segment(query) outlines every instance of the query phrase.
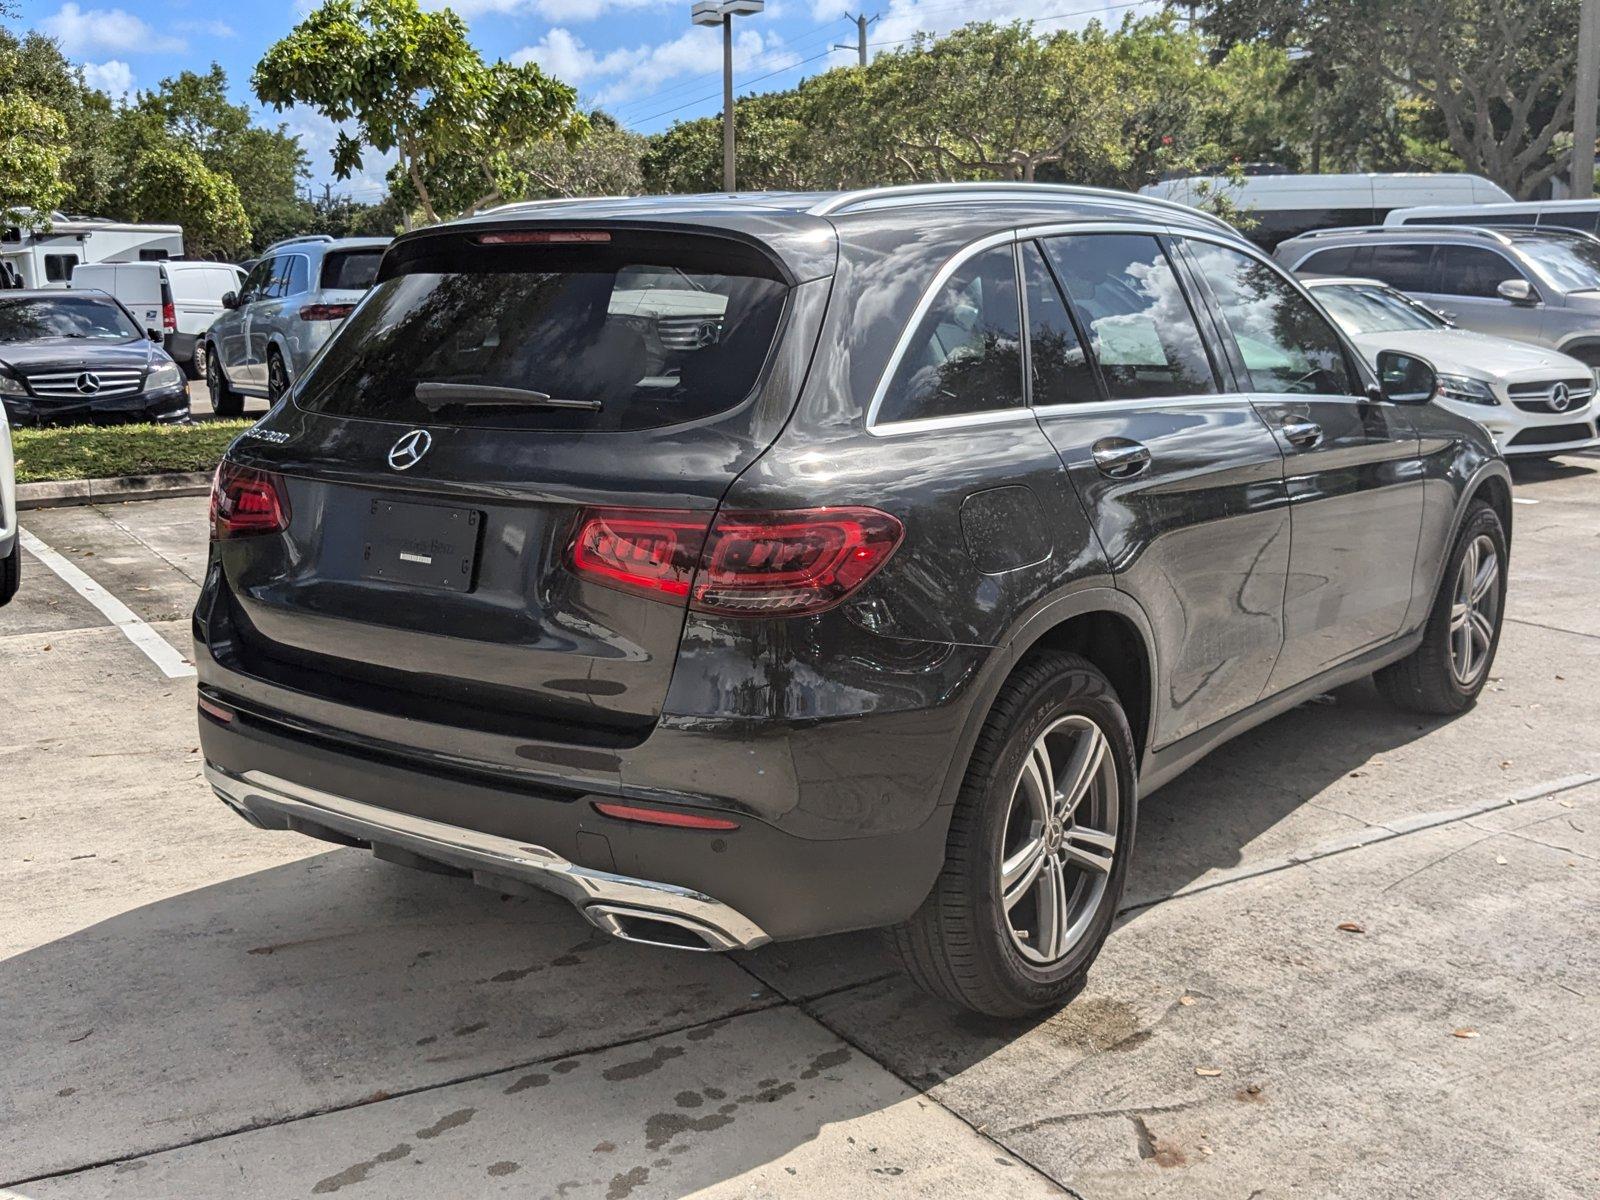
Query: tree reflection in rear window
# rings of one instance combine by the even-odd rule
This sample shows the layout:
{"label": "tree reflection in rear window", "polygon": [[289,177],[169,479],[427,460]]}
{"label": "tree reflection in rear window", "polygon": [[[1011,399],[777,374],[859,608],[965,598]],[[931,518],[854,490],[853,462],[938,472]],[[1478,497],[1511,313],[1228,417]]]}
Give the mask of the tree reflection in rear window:
{"label": "tree reflection in rear window", "polygon": [[[457,241],[455,255],[429,252],[376,284],[324,353],[295,398],[300,408],[329,415],[422,424],[580,431],[621,431],[660,427],[705,418],[738,406],[753,390],[773,344],[788,289],[745,249],[731,255],[726,270],[701,246],[685,254],[635,255],[626,246],[469,248]],[[441,404],[440,395],[461,398]]]}

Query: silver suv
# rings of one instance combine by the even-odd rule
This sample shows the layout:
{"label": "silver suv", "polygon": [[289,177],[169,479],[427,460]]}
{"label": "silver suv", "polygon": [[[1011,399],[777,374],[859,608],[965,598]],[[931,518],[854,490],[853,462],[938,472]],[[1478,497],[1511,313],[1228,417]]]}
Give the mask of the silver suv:
{"label": "silver suv", "polygon": [[1586,233],[1548,228],[1488,228],[1464,226],[1390,226],[1313,232],[1280,244],[1274,254],[1278,262],[1298,274],[1349,276],[1378,279],[1438,310],[1463,328],[1555,348],[1600,372],[1600,239]]}
{"label": "silver suv", "polygon": [[221,297],[225,310],[206,333],[206,378],[215,411],[220,415],[239,415],[246,396],[260,396],[272,401],[288,389],[374,281],[388,238],[336,238],[326,235],[314,235],[273,243],[253,266],[237,292]]}

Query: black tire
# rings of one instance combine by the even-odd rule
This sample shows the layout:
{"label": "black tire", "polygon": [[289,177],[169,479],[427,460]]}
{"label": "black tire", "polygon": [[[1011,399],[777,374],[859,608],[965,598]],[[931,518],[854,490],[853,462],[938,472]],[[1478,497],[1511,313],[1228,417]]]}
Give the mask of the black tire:
{"label": "black tire", "polygon": [[267,372],[267,399],[269,404],[274,404],[288,390],[289,382],[287,370],[281,354],[278,350],[272,349],[268,351]]}
{"label": "black tire", "polygon": [[[1410,656],[1375,673],[1374,679],[1381,694],[1397,707],[1414,712],[1438,715],[1454,715],[1471,708],[1489,678],[1502,626],[1509,555],[1503,525],[1494,509],[1482,500],[1473,502],[1454,543],[1425,631],[1422,643]],[[1495,596],[1491,635],[1471,678],[1464,682],[1457,671],[1452,649],[1452,625],[1463,562],[1472,546],[1486,537],[1496,553]]]}
{"label": "black tire", "polygon": [[207,386],[210,393],[213,411],[217,416],[234,417],[242,415],[244,408],[244,396],[229,385],[223,372],[214,346],[208,345],[205,357]]}
{"label": "black tire", "polygon": [[204,377],[205,371],[204,365],[205,355],[203,341],[197,339],[190,356],[179,363],[184,375],[191,381],[199,380]]}
{"label": "black tire", "polygon": [[[1133,847],[1137,789],[1134,742],[1124,711],[1108,679],[1086,659],[1063,652],[1042,652],[1027,658],[1004,684],[982,728],[952,815],[945,865],[927,899],[909,921],[889,931],[891,944],[912,980],[930,993],[992,1017],[1014,1017],[1064,1004],[1079,992],[1114,920]],[[1114,776],[1100,799],[1114,810],[1116,842],[1101,894],[1085,912],[1083,931],[1059,959],[1043,966],[1025,957],[1001,897],[1000,867],[1014,816],[1011,807],[1035,742],[1065,718],[1086,718],[1103,733]]]}
{"label": "black tire", "polygon": [[19,538],[14,541],[11,552],[0,563],[0,608],[9,603],[15,596],[20,588],[21,576],[21,546]]}

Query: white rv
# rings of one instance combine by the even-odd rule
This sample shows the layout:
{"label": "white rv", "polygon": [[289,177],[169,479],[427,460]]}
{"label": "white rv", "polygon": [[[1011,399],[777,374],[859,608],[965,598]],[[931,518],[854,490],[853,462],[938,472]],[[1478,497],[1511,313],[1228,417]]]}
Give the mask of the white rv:
{"label": "white rv", "polygon": [[1245,234],[1270,250],[1282,241],[1316,229],[1380,224],[1393,209],[1427,205],[1475,205],[1512,200],[1510,194],[1481,176],[1461,173],[1308,174],[1251,174],[1236,183],[1225,176],[1193,176],[1170,179],[1140,188],[1142,194],[1199,206],[1210,196],[1219,195],[1247,213],[1254,223]]}
{"label": "white rv", "polygon": [[13,227],[0,230],[0,260],[12,268],[26,288],[66,288],[79,263],[163,261],[183,256],[182,227],[175,225],[142,225],[92,218],[53,214],[46,230],[26,231]]}

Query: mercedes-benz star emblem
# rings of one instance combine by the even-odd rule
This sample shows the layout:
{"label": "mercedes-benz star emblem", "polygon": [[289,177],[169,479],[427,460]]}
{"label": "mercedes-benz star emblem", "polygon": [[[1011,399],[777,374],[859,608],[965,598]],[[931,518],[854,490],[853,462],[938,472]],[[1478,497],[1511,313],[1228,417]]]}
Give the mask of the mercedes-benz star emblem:
{"label": "mercedes-benz star emblem", "polygon": [[1565,382],[1557,382],[1551,387],[1549,395],[1549,403],[1552,410],[1559,413],[1567,411],[1571,402],[1570,390]]}
{"label": "mercedes-benz star emblem", "polygon": [[86,395],[94,395],[101,389],[101,382],[97,375],[90,372],[84,372],[76,377],[75,386],[80,393]]}
{"label": "mercedes-benz star emblem", "polygon": [[398,472],[409,469],[422,459],[431,447],[432,441],[431,435],[427,430],[415,429],[402,436],[389,451],[387,458],[389,465]]}

